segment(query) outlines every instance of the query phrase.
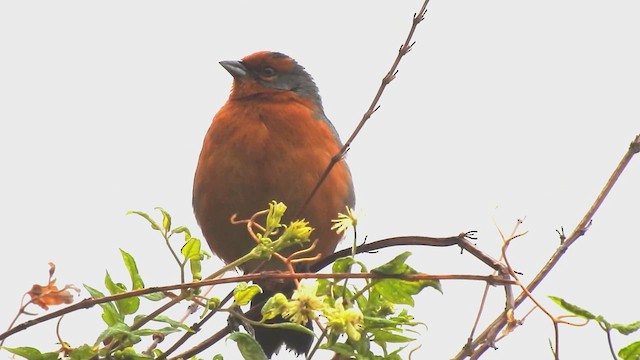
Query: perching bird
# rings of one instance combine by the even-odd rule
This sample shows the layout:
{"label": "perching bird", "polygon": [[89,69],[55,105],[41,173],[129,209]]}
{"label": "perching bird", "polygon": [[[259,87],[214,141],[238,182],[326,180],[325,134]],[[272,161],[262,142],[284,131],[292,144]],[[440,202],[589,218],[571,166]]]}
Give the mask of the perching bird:
{"label": "perching bird", "polygon": [[[193,205],[196,218],[212,251],[226,262],[231,262],[248,253],[256,244],[249,235],[245,226],[232,224],[229,219],[236,213],[238,219],[247,219],[258,211],[265,209],[270,201],[274,200],[285,203],[288,207],[283,223],[288,223],[299,211],[334,155],[338,153],[342,144],[334,127],[325,115],[318,89],[311,76],[293,59],[283,53],[263,51],[247,56],[239,61],[225,61],[219,62],[234,78],[230,97],[215,116],[204,140],[195,175],[193,193]],[[299,218],[305,218],[315,229],[310,238],[318,240],[316,251],[324,257],[333,253],[342,236],[331,230],[333,219],[348,206],[352,207],[356,203],[350,170],[342,159],[336,164],[315,195],[303,210]],[[298,354],[308,352],[313,338],[303,333],[292,331],[275,331],[255,326],[255,336],[269,358],[284,344]],[[261,270],[285,270],[283,264],[273,257]],[[264,299],[283,289],[265,289],[258,299]],[[240,267],[246,272],[253,271],[260,262],[251,262]]]}

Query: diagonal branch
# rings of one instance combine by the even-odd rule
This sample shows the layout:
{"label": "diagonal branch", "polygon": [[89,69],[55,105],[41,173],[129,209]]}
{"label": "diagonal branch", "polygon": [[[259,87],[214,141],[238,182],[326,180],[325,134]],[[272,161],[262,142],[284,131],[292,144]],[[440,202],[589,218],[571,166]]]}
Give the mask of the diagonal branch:
{"label": "diagonal branch", "polygon": [[[590,208],[576,227],[572,233],[556,250],[552,256],[526,288],[531,293],[542,281],[546,277],[568,249],[576,240],[586,233],[596,212],[603,202],[634,155],[640,152],[640,133],[631,143],[628,150],[625,154]],[[494,345],[494,341],[498,334],[506,325],[508,321],[506,312],[503,312],[474,340],[469,349],[464,349],[457,354],[453,359],[461,360],[466,358],[477,359],[487,350]],[[527,297],[523,291],[515,300],[514,309],[521,305]]]}
{"label": "diagonal branch", "polygon": [[295,218],[299,218],[326,178],[336,164],[341,161],[349,149],[352,143],[370,117],[377,111],[379,107],[378,103],[386,87],[396,76],[398,72],[397,68],[401,60],[412,48],[415,43],[412,39],[415,31],[419,23],[423,21],[425,17],[429,0],[425,0],[421,8],[413,17],[412,25],[405,41],[398,50],[398,54],[387,74],[383,78],[376,94],[369,107],[353,132],[337,154],[333,156],[330,162],[327,166],[316,184],[295,216]]}

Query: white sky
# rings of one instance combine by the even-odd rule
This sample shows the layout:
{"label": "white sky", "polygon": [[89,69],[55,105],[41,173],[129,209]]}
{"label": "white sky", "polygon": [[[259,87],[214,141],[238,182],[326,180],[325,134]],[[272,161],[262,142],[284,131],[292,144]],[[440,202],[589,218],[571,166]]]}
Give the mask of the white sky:
{"label": "white sky", "polygon": [[[378,1],[327,2],[304,6],[292,1],[266,2],[108,2],[1,2],[0,7],[0,222],[2,229],[0,273],[3,285],[0,324],[9,325],[23,293],[34,283],[45,283],[49,260],[57,263],[59,283],[89,284],[101,288],[105,269],[128,284],[118,247],[133,253],[147,285],[177,283],[178,273],[162,243],[141,219],[124,215],[127,210],[149,211],[160,205],[173,214],[175,224],[184,224],[200,237],[191,208],[191,188],[197,157],[211,118],[227,98],[232,79],[217,61],[237,59],[258,50],[279,50],[297,59],[316,78],[327,114],[345,140],[367,107],[409,29],[412,14],[420,8],[421,1],[384,2]],[[355,181],[358,208],[366,214],[358,231],[372,240],[399,235],[451,236],[466,230],[479,230],[478,247],[498,257],[500,242],[493,220],[507,233],[518,218],[527,217],[522,229],[530,232],[511,247],[510,260],[525,280],[531,279],[559,244],[555,230],[562,225],[569,234],[588,208],[636,134],[640,133],[639,3],[635,1],[431,1],[426,21],[417,28],[415,49],[401,62],[399,76],[387,89],[380,108],[354,143],[348,157]],[[615,322],[640,321],[637,302],[640,160],[635,158],[595,218],[591,230],[573,246],[535,294],[556,314],[562,314],[544,296],[559,295]],[[418,358],[450,359],[468,337],[483,285],[469,282],[446,282],[443,295],[427,290],[418,297],[415,312],[429,329],[420,328]],[[547,340],[554,335],[551,323],[539,310],[484,359],[551,358]],[[418,248],[409,261],[418,270],[433,274],[487,274],[490,270],[457,249]],[[561,327],[561,354],[564,359],[609,358],[605,335],[593,324],[585,328]],[[102,327],[99,307],[65,317],[61,336],[73,345],[93,342]],[[55,349],[54,321],[8,339],[6,346],[34,345],[44,349]],[[503,306],[502,290],[495,288],[482,324],[490,322]],[[374,265],[407,249],[394,248],[362,259]],[[628,337],[614,336],[615,350],[639,338],[637,334]],[[234,358],[233,342],[222,342],[214,349]],[[222,316],[197,338],[201,339],[226,321]],[[208,273],[221,265],[217,259],[204,265]],[[527,304],[516,313],[521,316],[531,307]]]}

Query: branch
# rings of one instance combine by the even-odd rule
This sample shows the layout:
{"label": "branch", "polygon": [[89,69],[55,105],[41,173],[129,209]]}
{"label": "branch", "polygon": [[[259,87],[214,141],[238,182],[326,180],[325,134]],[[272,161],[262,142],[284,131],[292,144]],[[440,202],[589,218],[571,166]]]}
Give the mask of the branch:
{"label": "branch", "polygon": [[342,160],[349,149],[352,143],[370,117],[377,111],[379,107],[378,103],[387,85],[394,80],[398,72],[397,68],[401,60],[412,48],[415,43],[412,40],[414,33],[419,23],[423,21],[425,17],[429,0],[425,0],[420,10],[413,15],[412,25],[405,41],[398,50],[398,54],[387,74],[383,78],[377,92],[368,109],[364,114],[354,131],[336,155],[334,155],[316,184],[295,216],[295,218],[299,218],[304,210],[310,202],[330,172],[337,163]]}
{"label": "branch", "polygon": [[[545,265],[528,285],[527,289],[530,294],[534,290],[550,272],[563,255],[576,240],[585,234],[591,224],[594,215],[603,202],[634,155],[640,152],[640,133],[631,143],[628,150],[625,154],[590,208],[576,227],[572,233],[556,250]],[[506,325],[508,321],[507,313],[503,312],[473,341],[470,347],[459,352],[453,359],[461,360],[469,357],[473,359],[477,359],[492,346],[497,335]],[[521,305],[527,297],[524,291],[515,300],[514,309]]]}
{"label": "branch", "polygon": [[[355,250],[355,254],[374,251],[385,247],[408,245],[414,246],[418,245],[423,246],[427,246],[444,247],[456,245],[470,253],[487,265],[502,275],[510,273],[504,264],[493,258],[489,255],[483,252],[467,239],[474,239],[475,232],[471,232],[463,233],[457,236],[442,238],[438,238],[419,236],[408,236],[389,238],[358,246]],[[339,258],[352,255],[352,249],[348,248],[337,252],[324,258],[311,266],[311,271],[316,272],[333,262]]]}
{"label": "branch", "polygon": [[[442,279],[447,280],[460,279],[485,281],[491,284],[511,285],[513,282],[501,276],[459,275],[432,275],[420,274],[399,276],[388,276],[376,274],[339,273],[334,274],[262,272],[227,278],[204,280],[199,282],[185,283],[145,288],[96,299],[92,298],[87,298],[77,303],[17,325],[0,335],[0,340],[38,324],[81,309],[87,309],[100,304],[153,293],[167,293],[171,291],[188,289],[221,284],[270,279],[330,278],[334,279],[355,278],[398,278],[408,280]],[[446,238],[416,237],[399,237],[380,240],[372,243],[362,245],[357,248],[359,253],[375,250],[390,246],[407,245],[447,246],[458,245],[470,252],[489,265],[494,264],[499,272],[503,265],[483,253],[465,238],[469,233]],[[351,249],[346,249],[327,257],[332,263],[335,259],[351,254]],[[325,260],[319,261],[324,264]]]}

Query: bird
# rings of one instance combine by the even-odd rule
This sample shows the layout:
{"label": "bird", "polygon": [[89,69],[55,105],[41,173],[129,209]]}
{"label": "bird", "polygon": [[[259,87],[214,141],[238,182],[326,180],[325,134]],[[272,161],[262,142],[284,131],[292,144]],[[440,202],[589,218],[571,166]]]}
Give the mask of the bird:
{"label": "bird", "polygon": [[[309,256],[318,255],[325,257],[333,253],[342,236],[331,229],[333,219],[347,207],[355,207],[355,195],[351,173],[345,159],[338,160],[308,204],[307,199],[334,156],[340,152],[343,145],[334,126],[325,114],[318,88],[310,74],[292,58],[280,52],[260,51],[247,56],[238,61],[221,61],[220,65],[233,76],[233,82],[229,98],[215,115],[205,136],[195,172],[192,203],[196,219],[211,250],[227,264],[249,252],[257,244],[249,235],[245,226],[233,225],[230,220],[233,215],[246,220],[275,200],[288,206],[283,222],[304,218],[314,229],[311,239],[317,239],[315,250]],[[255,326],[254,336],[270,359],[284,345],[298,355],[308,352],[313,339],[310,335],[290,330],[271,330]],[[263,286],[263,292],[253,299],[254,303],[265,300],[277,292],[292,293],[293,285],[275,285]],[[260,270],[287,270],[282,262],[272,257]],[[246,273],[253,272],[261,261],[252,261],[239,266]]]}

